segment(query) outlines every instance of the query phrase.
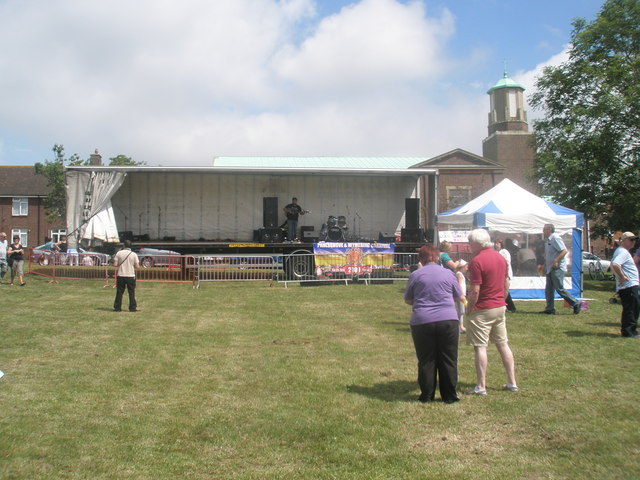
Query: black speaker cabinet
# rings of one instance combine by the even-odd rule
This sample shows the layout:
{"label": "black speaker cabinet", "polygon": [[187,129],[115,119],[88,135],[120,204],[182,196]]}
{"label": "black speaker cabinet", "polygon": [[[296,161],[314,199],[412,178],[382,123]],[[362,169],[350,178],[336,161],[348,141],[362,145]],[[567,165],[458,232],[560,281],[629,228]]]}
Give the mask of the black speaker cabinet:
{"label": "black speaker cabinet", "polygon": [[433,229],[427,229],[424,234],[424,238],[427,243],[434,243],[435,239],[435,230]]}
{"label": "black speaker cabinet", "polygon": [[278,209],[278,197],[263,197],[263,226],[268,229],[269,228],[273,228],[279,226],[278,219],[279,214]]}
{"label": "black speaker cabinet", "polygon": [[[302,242],[307,243],[317,243],[319,239],[318,235],[316,233],[311,226],[311,230],[302,230],[302,239],[301,237]],[[301,227],[304,228],[306,227]]]}
{"label": "black speaker cabinet", "polygon": [[405,198],[405,229],[419,229],[419,198]]}
{"label": "black speaker cabinet", "polygon": [[278,228],[265,228],[260,230],[260,243],[281,243],[283,240],[283,233],[282,229]]}
{"label": "black speaker cabinet", "polygon": [[385,232],[379,232],[378,242],[385,243],[394,243],[395,241],[395,235]]}
{"label": "black speaker cabinet", "polygon": [[403,228],[401,231],[401,241],[404,243],[424,243],[424,230],[420,228],[411,229],[407,228]]}

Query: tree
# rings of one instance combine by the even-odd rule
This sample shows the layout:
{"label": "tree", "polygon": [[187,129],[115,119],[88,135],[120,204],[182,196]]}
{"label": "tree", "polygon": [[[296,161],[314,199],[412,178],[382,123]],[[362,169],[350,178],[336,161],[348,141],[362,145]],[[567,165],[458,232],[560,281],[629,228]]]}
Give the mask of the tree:
{"label": "tree", "polygon": [[50,189],[49,193],[43,202],[47,213],[47,219],[52,222],[66,215],[66,200],[65,185],[64,166],[68,165],[72,166],[89,164],[87,160],[83,161],[76,153],[67,159],[64,153],[64,146],[56,144],[52,147],[55,157],[52,161],[47,160],[43,163],[39,162],[35,163],[35,173],[43,175],[47,178]]}
{"label": "tree", "polygon": [[138,162],[127,156],[121,154],[114,157],[109,158],[110,161],[109,166],[135,166],[146,165],[146,162]]}
{"label": "tree", "polygon": [[544,194],[567,206],[583,212],[589,218],[597,218],[600,224],[592,233],[603,234],[608,230],[637,230],[640,223],[640,100],[640,0],[607,0],[595,21],[574,20],[569,59],[559,66],[546,67],[536,83],[537,89],[531,100],[532,106],[543,111],[544,117],[534,123],[536,155],[535,173]]}

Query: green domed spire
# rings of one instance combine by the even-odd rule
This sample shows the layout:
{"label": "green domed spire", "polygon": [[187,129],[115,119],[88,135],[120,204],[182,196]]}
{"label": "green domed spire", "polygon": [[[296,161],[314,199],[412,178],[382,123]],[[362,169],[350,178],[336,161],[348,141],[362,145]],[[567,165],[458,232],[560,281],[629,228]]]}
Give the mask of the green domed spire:
{"label": "green domed spire", "polygon": [[506,68],[503,75],[503,78],[499,80],[496,84],[487,91],[487,95],[494,91],[499,89],[506,88],[519,88],[524,92],[525,88],[508,77],[508,72],[507,74]]}

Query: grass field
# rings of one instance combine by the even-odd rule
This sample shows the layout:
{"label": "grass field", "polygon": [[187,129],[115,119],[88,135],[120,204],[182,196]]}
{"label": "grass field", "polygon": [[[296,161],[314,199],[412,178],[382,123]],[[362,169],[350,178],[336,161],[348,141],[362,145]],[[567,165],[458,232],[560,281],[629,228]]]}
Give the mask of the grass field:
{"label": "grass field", "polygon": [[[584,295],[590,298],[590,310],[575,316],[559,305],[557,316],[538,315],[542,302],[517,302],[518,313],[509,315],[508,325],[521,392],[501,392],[504,376],[495,348],[490,350],[487,398],[465,397],[455,405],[417,403],[416,363],[408,325],[410,310],[402,301],[403,281],[385,285],[341,285],[310,288],[254,283],[207,283],[197,290],[188,285],[138,284],[139,313],[112,313],[114,291],[98,281],[63,281],[53,285],[40,278],[27,277],[27,287],[0,286],[3,303],[0,342],[0,369],[6,373],[0,381],[0,479],[12,479],[520,479],[637,479],[640,466],[640,432],[638,418],[640,341],[619,338],[620,305],[609,305],[612,282],[592,282]],[[459,388],[474,386],[473,349],[461,343]]]}

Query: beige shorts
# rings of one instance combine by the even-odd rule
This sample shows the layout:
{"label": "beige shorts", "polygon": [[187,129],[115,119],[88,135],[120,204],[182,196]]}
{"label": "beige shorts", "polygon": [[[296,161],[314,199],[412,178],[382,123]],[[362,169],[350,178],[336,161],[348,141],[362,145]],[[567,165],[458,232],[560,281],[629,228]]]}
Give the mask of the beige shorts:
{"label": "beige shorts", "polygon": [[488,346],[489,343],[498,344],[507,343],[508,341],[506,326],[506,318],[505,316],[506,306],[496,308],[472,311],[468,316],[467,324],[467,344],[474,346]]}

